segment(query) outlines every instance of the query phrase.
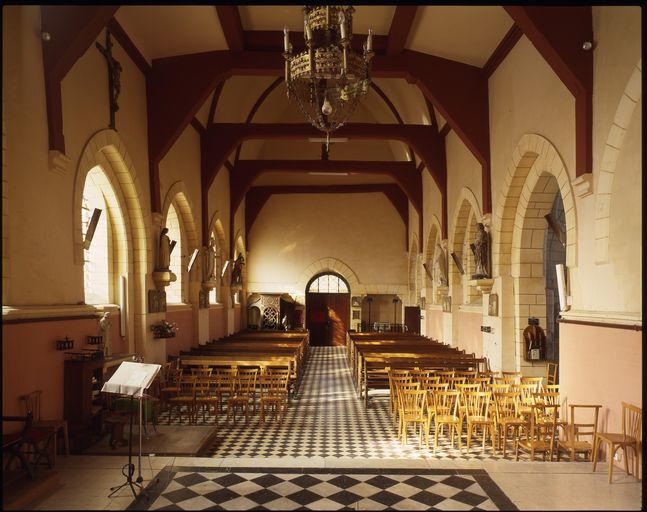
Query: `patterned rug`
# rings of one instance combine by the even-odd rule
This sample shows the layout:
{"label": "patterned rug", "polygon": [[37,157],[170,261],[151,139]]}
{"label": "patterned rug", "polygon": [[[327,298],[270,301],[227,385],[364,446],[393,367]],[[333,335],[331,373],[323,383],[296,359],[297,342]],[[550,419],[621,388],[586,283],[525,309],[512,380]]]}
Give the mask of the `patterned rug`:
{"label": "patterned rug", "polygon": [[159,481],[148,486],[148,499],[142,494],[129,506],[129,510],[370,510],[519,510],[483,470],[417,470],[395,469],[383,470],[353,469],[217,468],[183,467],[167,467],[159,474]]}

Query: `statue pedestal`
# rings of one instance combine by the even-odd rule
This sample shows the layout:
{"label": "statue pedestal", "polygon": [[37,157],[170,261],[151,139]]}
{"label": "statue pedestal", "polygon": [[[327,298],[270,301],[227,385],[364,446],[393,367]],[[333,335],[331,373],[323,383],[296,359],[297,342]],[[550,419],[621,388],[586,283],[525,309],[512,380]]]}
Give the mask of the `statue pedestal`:
{"label": "statue pedestal", "polygon": [[442,304],[443,300],[444,297],[448,296],[449,292],[449,286],[437,286],[435,289],[434,303],[438,304]]}
{"label": "statue pedestal", "polygon": [[494,284],[494,279],[488,278],[483,278],[479,279],[473,279],[469,281],[469,286],[475,286],[481,294],[489,294]]}
{"label": "statue pedestal", "polygon": [[201,285],[203,290],[207,292],[211,291],[213,289],[217,286],[218,282],[215,278],[208,281],[203,281]]}
{"label": "statue pedestal", "polygon": [[157,270],[152,273],[152,277],[155,284],[156,289],[159,291],[163,291],[165,287],[171,283],[176,281],[177,277],[174,273],[168,270],[162,270],[164,271]]}

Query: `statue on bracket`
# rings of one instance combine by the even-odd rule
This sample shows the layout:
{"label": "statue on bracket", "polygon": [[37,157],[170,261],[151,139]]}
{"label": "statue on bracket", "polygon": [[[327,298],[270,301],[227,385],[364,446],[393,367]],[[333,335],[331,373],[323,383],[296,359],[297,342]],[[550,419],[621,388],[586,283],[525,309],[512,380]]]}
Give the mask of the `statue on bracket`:
{"label": "statue on bracket", "polygon": [[158,260],[156,270],[169,270],[170,266],[171,241],[168,235],[168,227],[163,227],[160,233],[158,256]]}
{"label": "statue on bracket", "polygon": [[486,231],[483,223],[478,223],[477,225],[478,229],[472,248],[475,258],[475,273],[472,277],[472,279],[483,279],[490,278],[489,265],[489,235]]}
{"label": "statue on bracket", "polygon": [[437,243],[435,248],[433,264],[433,269],[434,281],[437,286],[448,286],[447,265],[447,261],[445,253],[440,243]]}
{"label": "statue on bracket", "polygon": [[239,255],[235,261],[234,264],[231,276],[231,285],[242,285],[242,269],[245,263],[243,255],[239,253]]}
{"label": "statue on bracket", "polygon": [[104,357],[108,357],[112,356],[112,348],[110,338],[110,312],[105,312],[102,316],[99,321],[99,328],[100,334],[103,338],[104,352]]}
{"label": "statue on bracket", "polygon": [[203,282],[211,282],[216,280],[215,272],[216,250],[216,245],[215,240],[212,236],[209,241],[208,245],[205,249],[203,253],[204,268],[203,275]]}

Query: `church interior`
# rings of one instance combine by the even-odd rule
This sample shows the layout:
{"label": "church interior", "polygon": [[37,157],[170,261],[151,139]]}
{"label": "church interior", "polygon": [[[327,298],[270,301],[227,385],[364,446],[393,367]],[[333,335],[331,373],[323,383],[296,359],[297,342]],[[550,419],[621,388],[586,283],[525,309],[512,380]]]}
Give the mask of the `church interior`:
{"label": "church interior", "polygon": [[643,328],[642,323],[642,8],[638,5],[338,5],[3,5],[2,192],[2,306],[3,509],[156,510],[639,510],[643,506],[642,473]]}

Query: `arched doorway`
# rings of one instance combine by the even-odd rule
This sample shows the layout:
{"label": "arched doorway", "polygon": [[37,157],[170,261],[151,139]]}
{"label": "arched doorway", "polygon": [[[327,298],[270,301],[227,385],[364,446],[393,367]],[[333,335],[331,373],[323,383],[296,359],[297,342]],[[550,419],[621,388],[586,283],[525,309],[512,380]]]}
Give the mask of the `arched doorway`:
{"label": "arched doorway", "polygon": [[337,273],[326,272],[315,275],[308,283],[306,287],[306,327],[310,333],[310,344],[318,346],[334,346],[345,345],[346,330],[350,320],[350,288],[347,281]]}

